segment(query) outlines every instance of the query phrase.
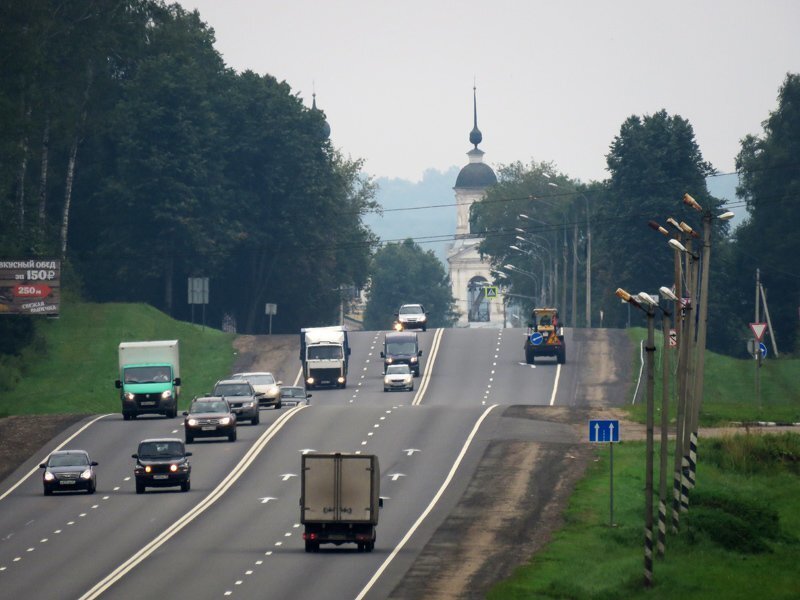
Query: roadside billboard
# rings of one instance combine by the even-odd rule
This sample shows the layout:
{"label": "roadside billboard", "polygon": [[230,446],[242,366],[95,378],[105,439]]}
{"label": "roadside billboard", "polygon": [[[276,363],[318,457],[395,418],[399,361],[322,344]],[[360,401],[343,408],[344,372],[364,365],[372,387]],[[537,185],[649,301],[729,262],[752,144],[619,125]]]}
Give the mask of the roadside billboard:
{"label": "roadside billboard", "polygon": [[60,261],[52,259],[0,259],[0,315],[37,315],[58,316],[60,307]]}

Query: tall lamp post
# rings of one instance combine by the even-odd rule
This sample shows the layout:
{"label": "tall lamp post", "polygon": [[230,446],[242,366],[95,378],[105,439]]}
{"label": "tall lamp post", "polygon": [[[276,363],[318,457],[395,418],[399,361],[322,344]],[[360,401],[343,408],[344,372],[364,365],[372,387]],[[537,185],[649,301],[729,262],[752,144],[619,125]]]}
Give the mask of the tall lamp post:
{"label": "tall lamp post", "polygon": [[644,555],[644,587],[652,587],[653,581],[653,452],[654,442],[653,438],[654,408],[654,354],[655,350],[654,335],[654,309],[655,303],[648,295],[643,293],[633,296],[623,289],[618,287],[615,295],[646,313],[647,319],[647,340],[645,348],[646,352],[647,375],[646,384],[646,467],[645,494],[645,532]]}

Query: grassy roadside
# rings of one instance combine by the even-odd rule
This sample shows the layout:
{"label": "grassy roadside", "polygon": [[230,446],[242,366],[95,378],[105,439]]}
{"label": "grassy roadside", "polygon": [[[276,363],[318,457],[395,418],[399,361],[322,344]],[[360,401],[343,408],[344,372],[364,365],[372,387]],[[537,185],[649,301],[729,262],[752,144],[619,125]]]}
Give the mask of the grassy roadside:
{"label": "grassy roadside", "polygon": [[188,399],[211,389],[216,380],[229,373],[234,359],[232,344],[234,335],[175,320],[146,304],[84,303],[70,303],[65,306],[59,319],[37,321],[37,341],[26,352],[24,378],[11,390],[0,394],[0,416],[18,414],[76,413],[89,414],[120,411],[119,393],[113,385],[117,376],[117,348],[120,341],[179,339],[181,347],[182,407],[188,405]]}
{"label": "grassy roadside", "polygon": [[[702,440],[699,451],[696,489],[691,491],[689,512],[682,514],[679,533],[668,532],[665,557],[654,560],[654,588],[644,589],[644,526],[645,446],[643,442],[621,442],[614,447],[614,527],[609,525],[609,453],[606,445],[597,447],[597,459],[575,490],[565,515],[565,526],[555,534],[548,546],[486,596],[492,600],[531,599],[705,598],[746,599],[757,598],[784,599],[800,597],[800,585],[795,574],[800,557],[800,513],[797,509],[800,495],[800,434],[794,433],[755,435],[746,433]],[[795,388],[800,372],[800,360],[768,361],[762,368],[762,402],[760,407],[753,397],[753,361],[733,359],[709,353],[706,360],[705,396],[700,426],[711,426],[738,421],[800,421],[800,392]],[[635,376],[639,374],[638,342],[646,333],[641,329],[630,332],[637,348]],[[644,422],[644,404],[630,407],[631,419]],[[660,362],[656,369],[656,400],[660,403]],[[656,443],[656,511],[658,506],[658,443]]]}

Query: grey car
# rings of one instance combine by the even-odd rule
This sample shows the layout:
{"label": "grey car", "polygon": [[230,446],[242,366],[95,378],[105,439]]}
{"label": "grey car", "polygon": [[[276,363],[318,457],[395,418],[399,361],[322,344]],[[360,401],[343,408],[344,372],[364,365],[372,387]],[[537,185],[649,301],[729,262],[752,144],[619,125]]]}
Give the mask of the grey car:
{"label": "grey car", "polygon": [[282,404],[308,404],[312,394],[306,392],[305,388],[301,386],[282,386],[280,396]]}
{"label": "grey car", "polygon": [[43,489],[44,495],[50,495],[55,491],[68,491],[83,490],[92,495],[96,489],[96,474],[94,468],[98,463],[91,460],[87,452],[83,450],[63,450],[53,452],[46,461],[38,466],[44,470],[43,477]]}
{"label": "grey car", "polygon": [[249,381],[240,379],[230,379],[218,381],[215,385],[212,396],[223,397],[230,403],[231,412],[236,415],[238,421],[249,420],[253,425],[257,425],[260,421],[259,412],[259,401],[261,397],[260,393],[256,391]]}

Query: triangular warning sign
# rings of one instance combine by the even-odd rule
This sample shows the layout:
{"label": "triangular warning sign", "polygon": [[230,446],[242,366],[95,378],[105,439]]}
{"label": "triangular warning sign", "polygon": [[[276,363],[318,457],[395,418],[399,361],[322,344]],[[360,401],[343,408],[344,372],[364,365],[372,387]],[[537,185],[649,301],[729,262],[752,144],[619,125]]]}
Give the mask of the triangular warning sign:
{"label": "triangular warning sign", "polygon": [[753,332],[755,337],[757,341],[761,342],[763,338],[767,325],[766,323],[750,323],[750,327]]}

